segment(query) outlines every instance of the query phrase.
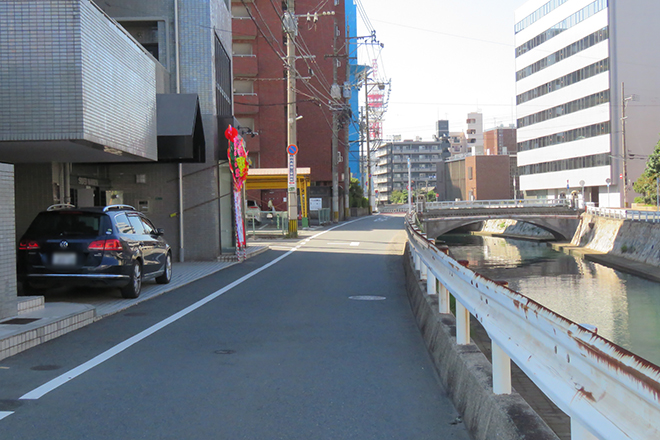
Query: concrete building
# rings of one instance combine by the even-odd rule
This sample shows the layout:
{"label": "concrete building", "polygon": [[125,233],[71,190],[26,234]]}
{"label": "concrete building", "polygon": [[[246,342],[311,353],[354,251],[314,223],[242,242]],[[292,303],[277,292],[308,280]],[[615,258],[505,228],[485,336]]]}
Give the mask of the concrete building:
{"label": "concrete building", "polygon": [[449,132],[450,151],[452,155],[462,155],[468,152],[467,142],[467,138],[464,132]]}
{"label": "concrete building", "polygon": [[375,153],[376,166],[374,176],[374,184],[377,191],[377,203],[389,203],[392,191],[396,190],[403,191],[408,189],[408,173],[407,162],[409,157],[411,164],[411,177],[413,190],[424,188],[430,190],[436,186],[436,164],[444,158],[449,157],[448,145],[440,141],[410,141],[387,142],[379,146]]}
{"label": "concrete building", "polygon": [[0,38],[0,145],[0,203],[4,232],[0,239],[4,251],[0,271],[6,281],[0,288],[0,318],[16,314],[15,242],[38,212],[55,203],[73,202],[82,205],[101,205],[120,202],[130,204],[148,214],[158,226],[164,228],[176,259],[215,260],[223,251],[232,252],[234,246],[230,197],[220,197],[230,190],[224,142],[218,141],[226,123],[232,122],[231,60],[227,54],[231,37],[219,29],[230,29],[229,4],[223,0],[179,1],[176,21],[173,1],[120,0],[98,6],[88,0],[0,1],[0,19],[4,25]]}
{"label": "concrete building", "polygon": [[[273,3],[269,0],[257,0],[246,2],[232,0],[235,113],[241,131],[247,136],[252,164],[254,168],[287,168],[287,128],[285,68],[282,59],[286,54],[285,35],[281,21],[288,2]],[[332,108],[340,111],[339,105],[344,103],[342,89],[347,78],[346,49],[344,45],[346,34],[344,0],[327,3],[318,11],[318,1],[296,0],[294,13],[299,16],[311,13],[310,21],[300,17],[296,42],[298,81],[297,110],[299,118],[297,125],[297,166],[311,168],[311,185],[308,197],[323,198],[323,208],[331,208],[332,186]],[[273,200],[277,210],[285,210],[286,190],[266,191],[253,190],[247,195],[264,210],[269,200]],[[339,134],[339,150],[342,162],[338,164],[340,186],[343,186],[346,133],[344,127]],[[333,65],[337,65],[336,84],[340,85],[339,99],[331,98],[331,90],[334,79]],[[347,113],[341,113],[342,125],[348,126]],[[335,33],[337,57],[333,56],[333,44]],[[342,213],[344,205],[341,190],[339,207]],[[332,11],[333,16],[321,14]],[[332,100],[336,105],[328,105]]]}
{"label": "concrete building", "polygon": [[466,121],[467,125],[467,144],[470,154],[475,155],[479,155],[484,154],[483,120],[483,115],[478,112],[469,113]]}
{"label": "concrete building", "polygon": [[[632,184],[641,174],[645,166],[644,160],[633,160],[651,153],[656,145],[660,131],[660,106],[656,105],[660,95],[660,48],[654,35],[657,18],[660,14],[660,3],[652,1],[633,3],[620,0],[571,0],[561,1],[531,0],[515,12],[518,163],[520,175],[520,188],[528,197],[555,198],[574,190],[580,191],[583,183],[586,201],[605,206],[621,206],[633,202]],[[628,179],[628,193],[624,197],[623,184],[624,173]],[[621,119],[625,110],[625,130]]]}

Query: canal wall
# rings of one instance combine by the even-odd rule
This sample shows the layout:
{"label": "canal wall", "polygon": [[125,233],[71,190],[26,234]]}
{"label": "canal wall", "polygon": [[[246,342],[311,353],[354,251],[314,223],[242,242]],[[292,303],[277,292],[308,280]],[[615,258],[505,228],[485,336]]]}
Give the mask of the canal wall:
{"label": "canal wall", "polygon": [[480,229],[475,233],[478,235],[493,235],[506,237],[527,239],[543,241],[554,240],[554,237],[551,233],[529,223],[508,219],[496,219],[484,221]]}
{"label": "canal wall", "polygon": [[442,383],[474,440],[522,440],[526,439],[543,440],[558,440],[557,436],[520,395],[514,391],[509,395],[494,395],[492,387],[492,366],[486,357],[473,342],[467,345],[456,345],[456,320],[453,314],[439,314],[438,295],[426,295],[425,290],[426,285],[419,280],[417,271],[412,267],[408,246],[404,256],[404,266],[406,277],[406,286],[411,306],[419,327]]}
{"label": "canal wall", "polygon": [[580,224],[571,242],[572,245],[617,257],[652,266],[660,267],[660,224],[641,221],[635,221],[607,218],[584,213],[581,217]]}

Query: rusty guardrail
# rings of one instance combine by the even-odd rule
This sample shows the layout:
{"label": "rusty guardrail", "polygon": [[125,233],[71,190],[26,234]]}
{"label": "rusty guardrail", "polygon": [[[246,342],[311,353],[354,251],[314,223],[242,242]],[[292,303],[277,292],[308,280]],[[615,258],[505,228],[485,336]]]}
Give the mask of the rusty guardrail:
{"label": "rusty guardrail", "polygon": [[472,271],[446,254],[446,249],[438,250],[415,225],[414,213],[406,218],[406,226],[412,258],[421,278],[426,280],[428,294],[439,294],[439,313],[449,313],[449,294],[456,298],[456,332],[457,344],[469,344],[469,314],[473,315],[484,327],[492,340],[493,378],[493,391],[497,394],[509,394],[511,390],[510,364],[511,360],[563,411],[571,418],[571,436],[572,440],[593,439],[660,439],[660,367],[655,365],[594,333],[589,326],[576,324],[527,297]]}

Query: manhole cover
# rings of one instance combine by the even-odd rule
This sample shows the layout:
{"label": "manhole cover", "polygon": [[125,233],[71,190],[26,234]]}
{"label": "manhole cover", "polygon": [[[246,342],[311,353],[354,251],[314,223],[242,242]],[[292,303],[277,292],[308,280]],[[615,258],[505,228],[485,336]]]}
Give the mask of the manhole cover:
{"label": "manhole cover", "polygon": [[225,349],[221,350],[217,350],[213,352],[216,354],[220,354],[223,355],[234,354],[235,352],[235,350]]}
{"label": "manhole cover", "polygon": [[31,370],[38,371],[47,371],[56,370],[61,368],[61,366],[57,365],[39,365],[37,366],[31,367]]}
{"label": "manhole cover", "polygon": [[353,300],[372,301],[376,301],[385,300],[386,298],[387,297],[379,296],[363,295],[359,295],[357,296],[350,296],[349,299]]}

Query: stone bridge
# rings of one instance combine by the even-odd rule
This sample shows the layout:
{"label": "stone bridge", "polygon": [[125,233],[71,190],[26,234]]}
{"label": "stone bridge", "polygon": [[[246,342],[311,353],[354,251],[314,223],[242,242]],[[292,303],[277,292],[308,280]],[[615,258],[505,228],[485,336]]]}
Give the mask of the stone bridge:
{"label": "stone bridge", "polygon": [[570,241],[578,227],[581,211],[562,206],[550,206],[546,207],[457,207],[446,209],[429,210],[418,214],[418,218],[424,225],[424,229],[429,237],[437,237],[464,226],[493,219],[510,219],[532,224],[551,233],[559,241]]}

